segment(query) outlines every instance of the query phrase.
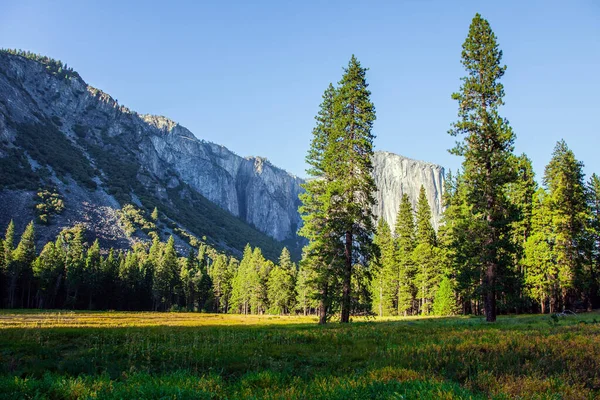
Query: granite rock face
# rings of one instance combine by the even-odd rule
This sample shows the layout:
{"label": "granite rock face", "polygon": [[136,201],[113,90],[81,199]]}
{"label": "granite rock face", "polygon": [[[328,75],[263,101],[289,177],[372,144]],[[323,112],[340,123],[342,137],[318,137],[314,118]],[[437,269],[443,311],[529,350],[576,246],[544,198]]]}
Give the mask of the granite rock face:
{"label": "granite rock face", "polygon": [[442,197],[444,182],[444,169],[440,166],[425,162],[410,159],[393,153],[379,151],[374,154],[373,162],[374,168],[374,177],[378,190],[375,197],[377,201],[374,214],[385,219],[393,230],[395,224],[402,194],[407,193],[415,210],[421,186],[425,188],[427,197],[432,211],[432,223],[435,229],[439,227],[443,210]]}
{"label": "granite rock face", "polygon": [[[121,105],[109,95],[87,84],[79,76],[63,79],[49,72],[43,64],[20,56],[0,52],[0,158],[8,156],[11,148],[17,147],[17,124],[55,123],[58,128],[89,161],[99,174],[97,192],[82,201],[91,204],[98,198],[104,199],[98,207],[122,207],[110,194],[106,186],[106,174],[91,148],[108,152],[119,148],[119,154],[136,166],[135,178],[147,194],[167,201],[175,189],[179,190],[178,196],[187,198],[186,191],[194,191],[261,232],[278,241],[297,240],[296,232],[301,223],[298,209],[303,180],[273,165],[261,157],[241,157],[222,146],[199,139],[187,129],[166,117],[138,114]],[[376,214],[382,216],[393,226],[402,193],[407,193],[415,203],[421,186],[424,185],[432,208],[434,226],[438,227],[442,210],[441,197],[443,182],[443,169],[436,165],[412,160],[387,152],[377,152],[374,157],[374,176],[378,188]],[[132,201],[136,202],[141,193],[131,193]],[[30,163],[35,166],[36,160],[31,159]]]}

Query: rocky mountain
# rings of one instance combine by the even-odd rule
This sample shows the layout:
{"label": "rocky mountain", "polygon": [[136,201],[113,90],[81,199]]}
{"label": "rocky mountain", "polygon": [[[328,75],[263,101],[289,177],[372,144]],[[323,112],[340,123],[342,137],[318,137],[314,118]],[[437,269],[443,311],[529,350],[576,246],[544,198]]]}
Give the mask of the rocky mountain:
{"label": "rocky mountain", "polygon": [[[86,224],[91,235],[100,237],[106,245],[126,246],[145,237],[142,231],[133,235],[127,233],[119,210],[126,204],[132,204],[147,216],[156,206],[162,214],[161,235],[177,234],[183,244],[193,235],[238,254],[246,243],[261,247],[267,256],[274,258],[285,244],[298,252],[302,243],[295,234],[301,221],[298,211],[302,180],[259,157],[241,157],[222,146],[199,139],[187,129],[165,117],[138,114],[121,105],[109,95],[87,84],[77,73],[58,61],[30,54],[0,51],[0,228],[14,217],[21,226],[36,216],[35,205],[41,201],[36,194],[41,187],[56,192],[65,200],[65,211],[53,217],[53,222],[38,229],[41,237],[54,235],[63,227],[79,222]],[[391,153],[377,152],[374,161],[379,203],[375,211],[393,224],[401,194],[407,192],[415,202],[422,183],[427,188],[436,226],[440,218],[443,171],[441,167],[408,159]]]}

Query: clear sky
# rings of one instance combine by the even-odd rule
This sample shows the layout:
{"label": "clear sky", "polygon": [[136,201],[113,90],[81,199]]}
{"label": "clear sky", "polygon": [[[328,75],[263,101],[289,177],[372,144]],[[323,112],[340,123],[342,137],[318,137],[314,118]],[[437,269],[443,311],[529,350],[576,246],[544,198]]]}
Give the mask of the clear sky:
{"label": "clear sky", "polygon": [[367,76],[377,113],[374,129],[376,148],[456,169],[462,160],[446,152],[456,140],[446,133],[457,114],[457,106],[449,96],[458,89],[464,72],[460,63],[461,47],[476,11],[489,21],[497,36],[508,69],[503,79],[506,95],[501,114],[509,120],[517,136],[516,153],[526,152],[532,159],[539,181],[557,140],[564,138],[579,160],[584,161],[586,174],[600,173],[600,1],[351,1],[56,1],[0,0],[0,47],[19,48],[58,58],[76,69],[88,83],[107,92],[124,105],[138,112],[165,115],[191,130],[197,137],[224,145],[240,155],[258,155],[299,176],[305,176],[304,160],[321,97],[329,82],[338,82],[352,53],[369,69]]}

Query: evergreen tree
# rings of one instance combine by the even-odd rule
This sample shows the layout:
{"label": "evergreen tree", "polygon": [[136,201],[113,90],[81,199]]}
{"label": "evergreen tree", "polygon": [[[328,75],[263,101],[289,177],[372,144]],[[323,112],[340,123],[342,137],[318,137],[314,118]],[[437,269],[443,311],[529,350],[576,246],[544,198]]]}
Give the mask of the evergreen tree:
{"label": "evergreen tree", "polygon": [[3,243],[3,253],[4,259],[3,266],[7,282],[6,281],[7,295],[7,304],[10,309],[14,307],[16,287],[18,278],[18,264],[13,260],[14,255],[15,229],[13,219],[8,224]]}
{"label": "evergreen tree", "polygon": [[380,316],[397,315],[397,307],[398,285],[399,274],[394,241],[389,225],[382,217],[378,222],[377,231],[373,241],[379,248],[380,255],[377,260],[376,265],[377,267],[371,283],[371,295],[373,300],[372,311]]}
{"label": "evergreen tree", "polygon": [[280,256],[279,264],[274,267],[269,274],[267,285],[268,287],[268,299],[270,307],[270,312],[276,314],[284,314],[288,313],[293,309],[296,296],[295,288],[296,280],[296,267],[291,261],[291,257],[289,251],[284,247]]}
{"label": "evergreen tree", "polygon": [[414,220],[413,209],[408,195],[405,192],[402,196],[398,212],[394,234],[396,246],[396,262],[398,266],[398,282],[397,309],[398,315],[406,315],[413,310],[415,296],[416,294],[414,278],[415,278],[415,270],[412,256],[415,246],[415,224]]}
{"label": "evergreen tree", "polygon": [[33,267],[33,274],[38,283],[38,291],[36,295],[38,308],[54,308],[60,286],[60,282],[64,266],[64,260],[60,251],[56,246],[54,242],[48,242],[44,247],[38,258],[35,261]]}
{"label": "evergreen tree", "polygon": [[558,279],[561,287],[560,300],[563,308],[571,306],[576,299],[576,289],[582,278],[581,273],[582,261],[581,254],[584,249],[584,229],[586,222],[587,210],[583,169],[583,163],[577,161],[573,153],[563,140],[557,143],[550,162],[546,167],[544,177],[544,182],[548,189],[550,204],[551,202],[555,241],[553,251],[555,255],[558,272]]}
{"label": "evergreen tree", "polygon": [[373,140],[372,127],[375,117],[375,108],[370,99],[370,93],[366,79],[366,70],[353,55],[340,82],[333,102],[334,116],[332,134],[325,152],[325,170],[328,176],[332,177],[332,182],[327,189],[331,195],[328,202],[328,214],[332,219],[337,232],[344,242],[344,266],[342,273],[341,323],[349,322],[351,303],[351,288],[352,268],[355,262],[362,258],[368,258],[372,251],[371,237],[374,232],[374,223],[373,208],[375,201],[373,194],[376,188],[372,175]]}
{"label": "evergreen tree", "polygon": [[95,300],[101,293],[103,289],[101,271],[102,258],[100,254],[100,248],[98,239],[97,238],[89,249],[87,253],[85,264],[85,270],[84,274],[85,284],[89,299],[88,306],[89,309],[95,309]]}
{"label": "evergreen tree", "polygon": [[228,264],[227,257],[224,255],[219,255],[211,268],[212,287],[215,300],[215,312],[227,312],[228,304],[231,293],[231,281],[233,276],[232,271]]}
{"label": "evergreen tree", "polygon": [[155,207],[152,212],[151,215],[151,219],[155,222],[157,222],[159,217],[159,215],[157,207]]}
{"label": "evergreen tree", "polygon": [[111,248],[110,249],[107,257],[102,259],[101,270],[102,283],[101,285],[103,294],[100,298],[100,308],[109,309],[115,309],[119,305],[117,304],[119,285],[119,266],[118,257],[115,253],[115,249]]}
{"label": "evergreen tree", "polygon": [[418,291],[420,314],[429,314],[433,300],[435,288],[437,287],[441,272],[437,270],[438,262],[435,231],[431,223],[431,209],[426,196],[425,188],[421,186],[420,193],[417,204],[416,219],[416,246],[412,254],[413,261],[416,273],[415,278],[415,285]]}
{"label": "evergreen tree", "polygon": [[81,225],[76,225],[75,227],[61,231],[62,241],[66,248],[65,254],[66,288],[66,294],[65,307],[78,308],[79,292],[84,281],[85,256],[84,237],[84,227]]}
{"label": "evergreen tree", "polygon": [[[311,277],[305,282],[304,293],[310,286],[318,303],[319,324],[325,324],[331,312],[330,308],[334,301],[335,288],[342,262],[344,249],[333,227],[329,222],[328,211],[329,194],[328,187],[333,183],[333,177],[328,174],[325,156],[330,143],[333,139],[334,113],[334,101],[336,91],[331,83],[324,94],[320,109],[316,118],[317,123],[313,131],[313,138],[306,159],[309,168],[306,172],[314,178],[302,185],[305,191],[300,197],[302,204],[299,210],[304,223],[298,234],[308,238],[309,244],[304,248],[302,267],[305,277]],[[307,298],[305,296],[302,303],[306,304]]]}
{"label": "evergreen tree", "polygon": [[313,308],[315,311],[319,305],[318,298],[318,291],[314,284],[315,282],[315,271],[312,270],[306,267],[306,262],[301,262],[299,268],[297,276],[296,289],[295,287],[297,293],[296,302],[298,308],[305,316],[312,312]]}
{"label": "evergreen tree", "polygon": [[541,188],[535,192],[533,204],[531,223],[531,233],[524,244],[524,258],[523,263],[525,267],[524,276],[526,290],[528,295],[540,304],[541,312],[545,314],[548,301],[550,301],[550,312],[556,312],[556,299],[558,292],[558,273],[554,251],[555,235],[552,217],[552,207],[550,199],[545,189]]}
{"label": "evergreen tree", "polygon": [[513,304],[518,308],[528,306],[525,302],[525,297],[523,291],[523,286],[525,278],[524,250],[525,244],[528,238],[532,233],[532,220],[534,196],[537,189],[537,183],[535,182],[533,168],[530,159],[524,154],[514,159],[517,176],[517,180],[507,186],[507,196],[512,207],[515,218],[511,224],[511,240],[514,250],[512,265],[505,271],[504,276],[503,288],[506,308]]}
{"label": "evergreen tree", "polygon": [[229,312],[234,313],[239,313],[248,314],[250,311],[250,302],[252,290],[253,276],[256,272],[255,268],[253,268],[253,254],[252,249],[248,243],[244,250],[243,256],[232,282],[232,287],[231,302]]}
{"label": "evergreen tree", "polygon": [[433,314],[440,316],[447,316],[456,314],[457,308],[451,281],[448,277],[443,277],[440,283],[435,295],[435,299],[433,305]]}
{"label": "evergreen tree", "polygon": [[35,288],[33,288],[33,264],[36,258],[35,237],[35,230],[33,220],[27,226],[14,253],[14,261],[16,265],[17,272],[18,286],[20,287],[21,297],[20,305],[23,307],[31,307],[31,302],[35,293]]}
{"label": "evergreen tree", "polygon": [[[304,206],[301,210],[305,224],[302,234],[312,242],[306,253],[310,258],[318,252],[322,254],[309,262],[322,275],[339,275],[342,284],[341,303],[341,322],[349,322],[352,299],[352,285],[353,265],[359,258],[367,258],[372,250],[371,236],[374,231],[372,207],[375,202],[373,195],[375,185],[372,176],[373,135],[371,131],[375,113],[365,77],[366,70],[353,55],[337,89],[330,86],[324,97],[307,160],[310,167],[308,173],[316,179],[305,186],[307,192],[303,199]],[[328,302],[324,297],[325,292],[331,297],[328,277],[321,277],[323,305]],[[343,240],[343,253],[340,261],[340,249],[336,243]],[[323,306],[321,323],[326,320],[327,310]]]}
{"label": "evergreen tree", "polygon": [[153,287],[153,291],[156,306],[165,310],[170,309],[174,302],[174,298],[178,290],[179,276],[178,259],[174,244],[174,238],[171,236],[164,248],[156,265]]}
{"label": "evergreen tree", "polygon": [[588,236],[588,255],[587,267],[584,273],[584,280],[587,291],[586,296],[588,309],[590,310],[600,305],[600,177],[594,173],[588,181],[587,192],[587,197],[589,213],[589,218],[587,226]]}
{"label": "evergreen tree", "polygon": [[458,144],[453,150],[454,154],[463,156],[464,179],[468,189],[468,203],[472,205],[475,217],[485,222],[482,228],[483,245],[480,251],[482,258],[483,285],[486,319],[490,323],[496,320],[496,295],[499,271],[510,262],[509,244],[506,240],[512,216],[508,214],[509,209],[504,186],[516,180],[511,161],[515,135],[506,120],[500,117],[498,109],[503,103],[504,89],[499,80],[504,74],[506,67],[501,65],[502,52],[498,47],[495,35],[486,20],[477,13],[471,24],[468,35],[463,45],[462,63],[467,73],[459,92],[453,94],[452,98],[459,103],[459,121],[455,122],[449,132],[453,136],[466,135],[465,141]]}

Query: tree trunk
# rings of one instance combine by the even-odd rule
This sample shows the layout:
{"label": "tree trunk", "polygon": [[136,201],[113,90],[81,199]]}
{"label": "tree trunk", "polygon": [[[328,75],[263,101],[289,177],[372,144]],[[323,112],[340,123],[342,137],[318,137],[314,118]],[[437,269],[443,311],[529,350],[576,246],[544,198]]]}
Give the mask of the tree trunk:
{"label": "tree trunk", "polygon": [[326,283],[325,285],[322,292],[321,298],[319,302],[318,310],[319,320],[319,324],[322,325],[326,323],[327,321],[327,315],[328,309],[327,305],[328,299],[328,286]]}
{"label": "tree trunk", "polygon": [[345,235],[345,264],[342,287],[343,292],[342,293],[341,316],[341,323],[348,323],[350,315],[351,295],[351,285],[352,263],[352,246],[353,238],[352,231],[347,231]]}
{"label": "tree trunk", "polygon": [[496,322],[496,304],[495,281],[495,270],[496,266],[494,262],[489,262],[486,273],[486,285],[485,306],[486,322]]}

